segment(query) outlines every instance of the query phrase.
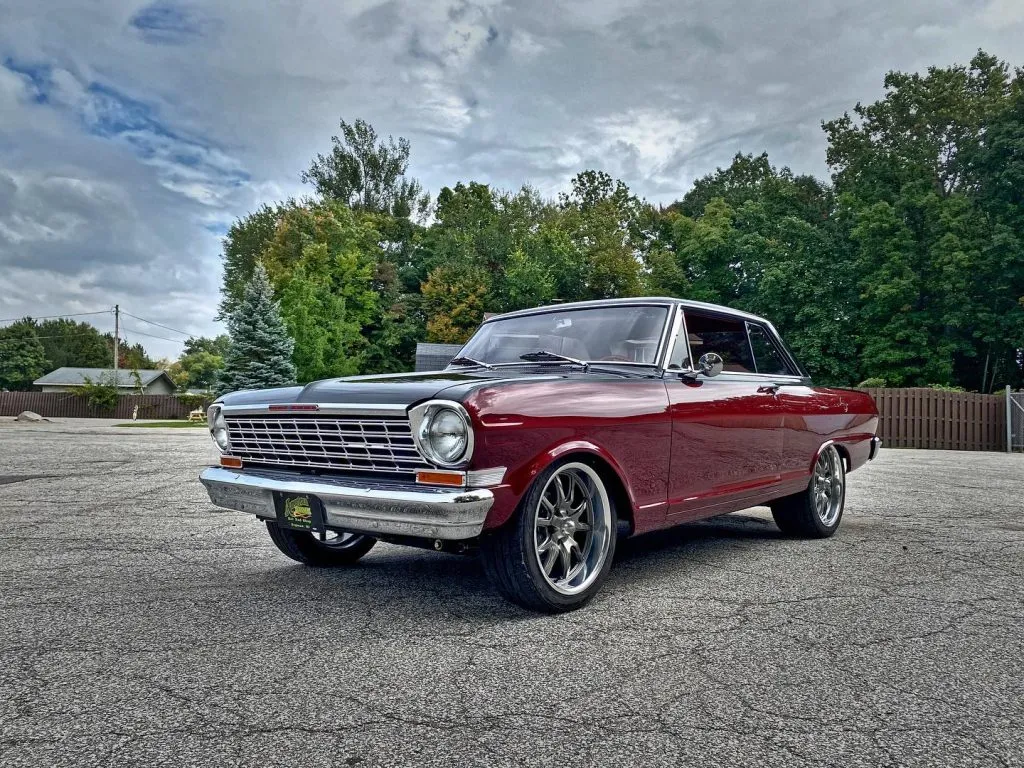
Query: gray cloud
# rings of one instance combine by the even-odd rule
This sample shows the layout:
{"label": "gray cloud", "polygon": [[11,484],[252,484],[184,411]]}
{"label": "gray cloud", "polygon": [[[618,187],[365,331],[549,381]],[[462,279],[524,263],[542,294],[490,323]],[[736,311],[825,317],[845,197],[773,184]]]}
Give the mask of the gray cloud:
{"label": "gray cloud", "polygon": [[[0,317],[92,310],[119,302],[132,312],[190,332],[212,333],[219,277],[219,237],[231,220],[262,202],[304,192],[298,174],[337,131],[337,118],[366,118],[382,132],[408,136],[413,144],[413,172],[435,193],[442,185],[472,178],[510,189],[529,182],[548,195],[565,188],[572,174],[589,166],[606,169],[652,200],[666,203],[683,193],[694,178],[728,162],[734,153],[768,151],[774,162],[819,175],[827,174],[820,121],[880,95],[884,72],[967,61],[979,46],[1019,65],[1024,57],[1024,6],[1017,0],[865,0],[855,6],[836,0],[797,5],[785,0],[726,0],[713,4],[684,0],[606,0],[555,4],[547,0],[297,2],[276,0],[255,7],[218,0],[200,3],[175,0],[49,0],[7,0],[0,32],[0,300]],[[158,354],[176,354],[175,344],[139,338]]]}

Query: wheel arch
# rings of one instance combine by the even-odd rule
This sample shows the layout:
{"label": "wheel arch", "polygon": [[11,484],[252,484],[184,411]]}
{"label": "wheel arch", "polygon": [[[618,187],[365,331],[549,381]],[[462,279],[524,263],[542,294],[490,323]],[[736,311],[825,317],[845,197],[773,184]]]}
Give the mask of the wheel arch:
{"label": "wheel arch", "polygon": [[531,465],[529,471],[529,481],[524,486],[522,493],[526,492],[533,480],[555,462],[570,459],[582,461],[593,467],[599,474],[614,504],[619,520],[628,523],[630,534],[635,528],[635,500],[631,489],[620,466],[611,454],[599,446],[588,441],[572,441],[560,445],[539,456]]}
{"label": "wheel arch", "polygon": [[821,455],[829,446],[833,446],[837,451],[844,464],[844,470],[848,472],[852,471],[852,459],[848,447],[836,440],[830,439],[821,444],[812,459],[809,465],[809,473],[813,474],[815,465]]}

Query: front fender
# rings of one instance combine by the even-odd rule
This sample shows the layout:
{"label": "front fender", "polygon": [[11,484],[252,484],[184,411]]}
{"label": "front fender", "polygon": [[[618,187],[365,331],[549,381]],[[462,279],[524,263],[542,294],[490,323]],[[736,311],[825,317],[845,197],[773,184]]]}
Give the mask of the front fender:
{"label": "front fender", "polygon": [[534,480],[552,464],[562,458],[571,455],[588,455],[599,459],[614,472],[625,491],[630,508],[630,517],[635,517],[637,509],[636,497],[627,474],[611,452],[599,444],[589,440],[575,439],[556,444],[541,452],[526,464],[508,474],[503,485],[495,490],[495,503],[486,520],[485,529],[499,527],[509,520],[515,512],[522,498],[528,491]]}
{"label": "front fender", "polygon": [[623,510],[623,517],[630,513],[638,530],[649,528],[657,516],[665,514],[671,443],[671,423],[664,380],[643,378],[609,378],[594,376],[520,381],[476,389],[463,402],[476,427],[473,468],[506,467],[506,476],[484,527],[491,528],[507,522],[535,478],[554,461],[574,453],[592,456],[615,472],[625,491],[631,510]]}

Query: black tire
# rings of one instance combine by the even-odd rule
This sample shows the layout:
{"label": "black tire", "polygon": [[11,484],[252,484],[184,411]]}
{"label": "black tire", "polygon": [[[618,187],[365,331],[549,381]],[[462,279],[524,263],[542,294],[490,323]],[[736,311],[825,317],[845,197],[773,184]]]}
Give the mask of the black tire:
{"label": "black tire", "polygon": [[[560,613],[577,609],[588,603],[601,588],[611,568],[616,544],[617,518],[614,500],[608,493],[606,485],[594,467],[577,457],[570,457],[553,464],[537,477],[521,501],[513,518],[500,528],[484,535],[481,540],[481,555],[486,574],[499,593],[512,602],[529,610],[547,613]],[[576,475],[576,480],[569,479],[569,497],[561,514],[553,509],[542,516],[541,498],[552,493],[550,482],[562,484],[569,474]],[[591,492],[589,525],[585,528],[578,523],[586,512],[575,515],[577,522],[568,530],[561,527],[571,511],[573,499],[581,499]],[[560,588],[553,585],[556,567],[568,577],[576,567],[581,569],[575,579],[562,579]],[[545,560],[555,551],[557,562],[546,576],[539,551],[546,551]],[[578,553],[578,566],[572,565],[573,551]],[[563,545],[568,552],[562,560]],[[557,473],[560,479],[552,481]]]}
{"label": "black tire", "polygon": [[[819,454],[807,489],[796,494],[778,499],[770,503],[774,520],[780,529],[787,535],[804,538],[829,538],[838,530],[845,509],[846,476],[845,463],[834,445],[828,445]],[[821,493],[825,493],[823,479],[828,481],[824,513]]]}
{"label": "black tire", "polygon": [[359,534],[343,534],[344,538],[333,544],[322,542],[311,533],[282,527],[275,521],[267,520],[266,525],[271,539],[280,551],[290,558],[307,566],[320,567],[341,567],[354,564],[372,549],[376,542],[375,538]]}

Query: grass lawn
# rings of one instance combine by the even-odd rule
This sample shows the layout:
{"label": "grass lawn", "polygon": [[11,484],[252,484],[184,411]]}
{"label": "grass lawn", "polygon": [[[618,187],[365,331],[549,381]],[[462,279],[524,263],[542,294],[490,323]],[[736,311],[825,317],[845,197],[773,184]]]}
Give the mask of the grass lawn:
{"label": "grass lawn", "polygon": [[189,422],[182,419],[177,421],[139,422],[133,422],[117,424],[116,427],[137,428],[207,428],[205,420],[201,422]]}

